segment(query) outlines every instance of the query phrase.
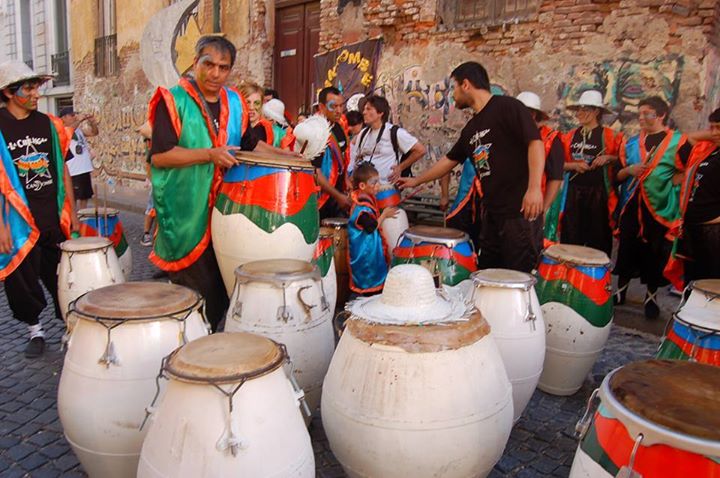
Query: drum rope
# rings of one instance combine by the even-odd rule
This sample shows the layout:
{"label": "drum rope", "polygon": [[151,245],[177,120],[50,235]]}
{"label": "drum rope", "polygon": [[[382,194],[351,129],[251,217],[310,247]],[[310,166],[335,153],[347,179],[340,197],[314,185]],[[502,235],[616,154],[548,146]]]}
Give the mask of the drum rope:
{"label": "drum rope", "polygon": [[168,378],[165,374],[167,363],[172,354],[172,353],[162,358],[161,362],[161,366],[159,372],[156,376],[155,381],[156,387],[156,391],[152,401],[150,405],[145,408],[145,416],[139,428],[139,431],[142,431],[146,423],[151,415],[157,410],[155,406],[161,390],[160,385],[160,380],[163,378],[167,380]]}
{"label": "drum rope", "polygon": [[107,336],[107,342],[104,354],[98,359],[98,363],[106,365],[106,368],[109,368],[111,364],[118,366],[120,365],[119,357],[117,355],[111,334],[113,329],[125,323],[124,321],[109,325],[105,323],[99,317],[95,317],[95,321],[106,328]]}
{"label": "drum rope", "polygon": [[241,440],[237,435],[233,425],[232,415],[234,410],[234,406],[233,403],[235,395],[248,379],[244,376],[235,387],[228,391],[224,390],[219,384],[211,381],[209,383],[223,394],[228,400],[229,412],[228,412],[226,428],[216,445],[216,448],[220,451],[224,451],[230,448],[233,457],[237,456],[238,450],[247,448],[247,443]]}

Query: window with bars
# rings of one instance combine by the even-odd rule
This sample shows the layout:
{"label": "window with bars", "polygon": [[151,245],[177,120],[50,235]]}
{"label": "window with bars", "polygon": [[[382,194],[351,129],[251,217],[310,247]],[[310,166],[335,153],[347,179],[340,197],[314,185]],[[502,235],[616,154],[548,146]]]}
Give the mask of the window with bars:
{"label": "window with bars", "polygon": [[95,75],[99,77],[103,77],[116,75],[119,71],[119,62],[117,54],[117,45],[115,7],[115,0],[97,0],[97,10],[98,14],[97,23],[97,36],[95,39]]}
{"label": "window with bars", "polygon": [[539,11],[540,0],[440,0],[443,23],[447,26],[497,25],[526,19]]}

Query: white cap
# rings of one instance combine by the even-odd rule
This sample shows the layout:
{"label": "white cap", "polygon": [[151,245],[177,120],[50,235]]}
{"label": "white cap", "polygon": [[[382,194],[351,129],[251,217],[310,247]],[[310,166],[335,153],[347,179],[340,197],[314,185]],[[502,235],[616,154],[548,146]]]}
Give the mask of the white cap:
{"label": "white cap", "polygon": [[578,108],[582,106],[586,106],[595,107],[601,109],[605,113],[611,113],[605,106],[603,103],[603,96],[601,92],[596,90],[585,90],[581,95],[578,101],[572,105],[568,105],[568,109],[574,109]]}
{"label": "white cap", "polygon": [[281,100],[277,99],[271,99],[265,103],[262,107],[262,112],[263,116],[275,122],[284,126],[287,126],[287,121],[284,115],[285,111],[285,105]]}
{"label": "white cap", "polygon": [[10,60],[0,64],[0,89],[3,89],[15,83],[36,79],[46,81],[53,78],[53,75],[41,74],[35,73],[28,65],[21,61],[15,60]]}
{"label": "white cap", "polygon": [[524,104],[528,108],[536,111],[540,113],[542,117],[541,119],[548,119],[549,116],[542,110],[540,97],[536,94],[532,92],[528,91],[523,91],[515,98]]}

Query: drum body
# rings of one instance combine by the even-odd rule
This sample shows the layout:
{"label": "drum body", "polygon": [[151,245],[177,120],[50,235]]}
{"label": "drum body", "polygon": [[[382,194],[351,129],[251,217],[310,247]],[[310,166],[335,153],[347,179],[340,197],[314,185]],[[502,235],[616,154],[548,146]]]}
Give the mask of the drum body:
{"label": "drum body", "polygon": [[336,282],[337,288],[336,305],[342,308],[347,301],[349,296],[349,254],[348,243],[347,226],[348,218],[327,218],[322,221],[322,226],[334,229],[334,264],[336,271]]}
{"label": "drum body", "polygon": [[265,156],[243,153],[238,159],[240,163],[226,172],[212,213],[211,224],[212,241],[219,266],[228,294],[233,290],[235,268],[247,262],[268,259],[284,258],[308,261],[312,259],[318,237],[319,225],[316,186],[312,166],[301,160],[284,160]]}
{"label": "drum body", "polygon": [[349,477],[481,477],[487,475],[501,456],[512,427],[512,392],[500,355],[484,320],[476,313],[469,321],[452,324],[413,326],[388,326],[351,318],[341,338],[324,382],[322,402],[323,425],[333,452]]}
{"label": "drum body", "polygon": [[119,216],[119,211],[116,209],[105,207],[87,208],[79,210],[77,214],[80,225],[80,234],[84,237],[91,237],[100,236],[109,238],[112,242],[126,281],[129,280],[132,273],[132,251],[125,236],[123,226]]}
{"label": "drum body", "polygon": [[403,232],[399,243],[393,250],[393,265],[413,263],[426,267],[437,280],[446,285],[455,286],[464,280],[469,279],[471,273],[477,270],[477,258],[468,235],[455,229],[426,226],[413,226]]}
{"label": "drum body", "polygon": [[244,331],[262,335],[285,345],[294,364],[296,376],[313,413],[319,405],[322,383],[333,353],[334,337],[331,312],[322,292],[318,269],[307,262],[292,260],[268,260],[247,263],[236,270],[236,285],[231,297],[225,327],[226,332]]}
{"label": "drum body", "polygon": [[89,292],[80,298],[68,316],[77,315],[77,323],[71,333],[58,390],[58,413],[67,439],[89,477],[135,477],[142,443],[146,431],[138,430],[145,416],[145,409],[152,400],[156,390],[156,378],[163,358],[181,344],[208,334],[207,324],[199,312],[202,302],[198,294],[181,286],[163,283],[138,282],[116,285]]}
{"label": "drum body", "polygon": [[687,305],[681,308],[673,317],[669,323],[656,356],[657,358],[668,359],[691,360],[716,366],[720,366],[720,316],[714,307],[698,307],[689,305],[689,300]]}
{"label": "drum body", "polygon": [[526,407],[534,392],[541,374],[545,355],[545,327],[541,308],[534,288],[535,280],[533,276],[520,272],[501,269],[485,269],[472,274],[475,286],[473,303],[492,327],[492,335],[498,347],[512,386],[513,398],[514,420],[517,421]]}
{"label": "drum body", "polygon": [[402,209],[398,208],[396,216],[386,218],[380,227],[381,233],[389,252],[392,251],[398,243],[404,231],[408,229],[409,223],[406,212]]}
{"label": "drum body", "polygon": [[691,290],[688,300],[683,306],[698,308],[707,308],[713,310],[716,314],[720,314],[720,279],[703,279],[694,281],[688,286]]}
{"label": "drum body", "polygon": [[[67,321],[67,315],[68,305],[86,292],[106,286],[125,282],[125,278],[111,241],[107,238],[93,237],[67,240],[60,245],[62,253],[60,263],[58,267],[58,300],[60,304],[62,316]],[[67,324],[71,328],[72,324]]]}
{"label": "drum body", "polygon": [[334,248],[335,230],[329,227],[321,227],[320,234],[316,250],[313,259],[313,263],[317,266],[321,276],[322,289],[328,303],[331,315],[334,315],[335,310],[337,303],[337,295],[338,291],[337,282],[337,276],[334,257],[335,247]]}
{"label": "drum body", "polygon": [[613,311],[611,292],[610,259],[600,251],[585,247],[560,244],[552,246],[543,253],[538,271],[537,293],[541,304],[546,328],[546,351],[543,371],[537,388],[555,395],[572,395],[578,390],[602,351],[609,336]]}
{"label": "drum body", "polygon": [[[717,392],[720,387],[717,374],[712,378],[701,369],[718,369],[705,365],[672,361],[649,361],[633,363],[612,372],[605,378],[599,390],[600,404],[593,416],[588,413],[577,425],[582,437],[571,468],[570,478],[608,478],[618,476],[640,476],[644,478],[699,477],[720,477],[720,440],[716,428],[709,424],[705,426],[702,422],[711,422],[717,424],[718,420],[708,412],[708,419],[704,418],[704,410],[699,403],[717,400]],[[663,379],[653,376],[651,380],[634,379],[634,383],[644,383],[644,394],[634,394],[633,389],[623,390],[612,385],[620,374],[629,369],[643,370],[658,365],[662,368],[677,368],[685,377],[677,376],[672,382],[695,382],[687,387],[678,386],[670,392],[664,385]],[[636,408],[636,404],[645,402],[652,393],[658,414],[664,414],[665,418],[648,417],[642,408]],[[700,381],[693,380],[700,375],[705,375]],[[631,397],[632,405],[626,401],[626,397]],[[711,408],[718,410],[717,404]],[[626,474],[631,470],[636,474]]]}
{"label": "drum body", "polygon": [[[267,339],[243,333],[220,333],[198,340],[172,354],[165,369],[169,381],[164,394],[149,422],[150,426],[143,446],[137,476],[143,478],[153,477],[178,478],[207,478],[236,476],[253,477],[315,477],[315,469],[312,445],[298,406],[302,391],[294,390],[283,366],[285,356],[279,353],[280,347]],[[233,396],[225,396],[213,383],[229,394],[237,388]]]}

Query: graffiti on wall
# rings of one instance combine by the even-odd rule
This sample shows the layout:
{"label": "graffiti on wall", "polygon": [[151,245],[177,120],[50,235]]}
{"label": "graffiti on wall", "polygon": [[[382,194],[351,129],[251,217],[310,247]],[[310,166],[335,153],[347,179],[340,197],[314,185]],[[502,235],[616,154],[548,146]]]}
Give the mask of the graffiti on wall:
{"label": "graffiti on wall", "polygon": [[612,118],[606,118],[606,124],[614,128],[632,132],[637,131],[637,105],[644,97],[656,95],[661,97],[672,107],[677,103],[683,66],[683,57],[678,55],[669,55],[646,62],[640,62],[630,59],[608,60],[600,62],[577,65],[570,68],[565,80],[558,87],[559,107],[552,113],[558,117],[560,129],[567,130],[574,126],[574,119],[565,106],[578,100],[583,91],[594,89],[601,91],[604,96],[605,105],[613,112]]}

